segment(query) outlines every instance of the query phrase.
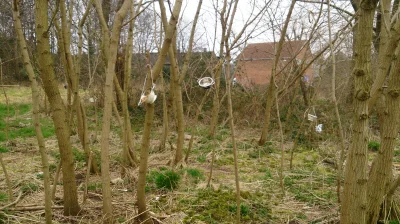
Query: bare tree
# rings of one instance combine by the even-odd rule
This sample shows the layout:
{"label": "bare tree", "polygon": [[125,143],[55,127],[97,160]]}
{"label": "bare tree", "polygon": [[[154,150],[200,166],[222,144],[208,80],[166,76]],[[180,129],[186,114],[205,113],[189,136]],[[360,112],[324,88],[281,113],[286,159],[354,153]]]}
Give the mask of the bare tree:
{"label": "bare tree", "polygon": [[103,36],[103,48],[107,62],[106,69],[106,78],[104,92],[104,107],[103,122],[101,140],[101,166],[103,198],[103,211],[106,223],[112,223],[112,216],[111,191],[110,184],[109,161],[109,142],[110,124],[113,101],[113,82],[115,74],[115,68],[118,46],[120,38],[120,34],[123,21],[131,7],[132,1],[128,0],[124,1],[122,5],[114,17],[113,26],[111,31],[111,35],[109,35],[110,31],[104,18],[102,8],[99,0],[95,0],[94,2],[101,24]]}
{"label": "bare tree", "polygon": [[35,11],[36,33],[37,40],[38,60],[39,71],[43,81],[43,86],[52,110],[52,117],[55,127],[60,153],[62,164],[63,179],[64,199],[64,215],[77,215],[80,209],[77,198],[77,192],[74,171],[74,165],[71,145],[69,137],[68,120],[64,105],[58,88],[58,84],[55,78],[52,62],[52,58],[50,52],[48,14],[48,2],[44,0],[37,0],[35,3]]}
{"label": "bare tree", "polygon": [[[139,169],[139,176],[137,188],[137,199],[138,211],[140,215],[139,218],[142,222],[150,223],[148,213],[146,208],[146,204],[145,189],[149,147],[151,127],[153,123],[154,111],[154,106],[153,102],[149,103],[145,102],[146,113],[145,117],[143,135],[142,139],[140,155],[141,155]],[[149,76],[151,76],[153,81],[157,80],[162,70],[162,67],[165,61],[166,56],[172,41],[176,29],[176,25],[178,21],[181,8],[182,4],[182,0],[177,0],[174,5],[172,12],[166,31],[165,37],[160,51],[157,60],[155,64],[151,70]],[[152,87],[152,82],[147,82],[145,86],[146,94],[150,94]],[[158,3],[163,4],[162,0]],[[160,7],[161,9],[164,7]]]}

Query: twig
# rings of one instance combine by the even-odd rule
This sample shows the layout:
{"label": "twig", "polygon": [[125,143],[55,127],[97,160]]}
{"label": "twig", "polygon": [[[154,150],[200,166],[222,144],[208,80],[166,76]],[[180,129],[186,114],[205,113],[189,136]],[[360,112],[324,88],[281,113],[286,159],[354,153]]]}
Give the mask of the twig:
{"label": "twig", "polygon": [[128,221],[130,221],[145,213],[149,211],[149,209],[148,209],[144,211],[143,212],[136,215],[130,218],[121,224],[128,223],[130,222]]}
{"label": "twig", "polygon": [[0,210],[4,210],[4,209],[14,205],[17,204],[20,199],[22,195],[22,191],[20,191],[18,196],[16,200],[15,201],[0,208]]}
{"label": "twig", "polygon": [[21,85],[0,85],[0,87],[18,87]]}
{"label": "twig", "polygon": [[[44,210],[45,208],[45,206],[36,206],[34,207],[20,207],[10,208],[7,210],[12,211],[31,211]],[[50,208],[55,209],[62,209],[65,207],[63,206],[53,206]]]}
{"label": "twig", "polygon": [[81,203],[85,203],[87,198],[88,190],[88,185],[90,173],[92,158],[93,155],[92,152],[90,152],[88,161],[87,170],[85,181],[85,187],[83,197],[83,202]]}

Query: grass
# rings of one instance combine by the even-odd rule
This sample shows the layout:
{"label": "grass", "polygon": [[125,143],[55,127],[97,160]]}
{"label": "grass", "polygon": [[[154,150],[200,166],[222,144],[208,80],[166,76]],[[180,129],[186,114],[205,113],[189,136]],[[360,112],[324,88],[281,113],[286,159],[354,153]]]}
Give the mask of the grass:
{"label": "grass", "polygon": [[37,191],[39,188],[39,186],[34,183],[28,183],[24,185],[21,188],[22,192],[25,193],[31,193]]}
{"label": "grass", "polygon": [[7,202],[8,200],[8,194],[5,192],[0,192],[0,202]]}
{"label": "grass", "polygon": [[177,188],[180,180],[181,178],[180,174],[172,170],[169,170],[161,166],[160,170],[152,170],[147,176],[147,184],[148,182],[147,191],[148,191],[156,189],[167,190],[173,190]]}
{"label": "grass", "polygon": [[371,141],[369,142],[368,143],[368,149],[372,150],[373,151],[378,151],[380,147],[380,143],[376,141]]}
{"label": "grass", "polygon": [[[19,137],[25,138],[26,137],[32,137],[36,135],[34,128],[32,124],[32,120],[27,120],[26,117],[22,118],[21,119],[20,115],[24,115],[31,110],[31,105],[27,104],[11,104],[8,111],[7,105],[3,104],[0,104],[0,142],[3,142],[7,140],[6,127],[7,117],[8,119],[8,137],[10,140],[15,139]],[[40,120],[42,133],[45,138],[55,135],[55,130],[52,122],[49,118],[45,118]]]}
{"label": "grass", "polygon": [[[209,188],[199,190],[194,198],[184,198],[179,201],[179,207],[183,209],[188,216],[185,218],[184,223],[195,223],[200,221],[207,223],[234,223],[237,206],[236,205],[235,192],[231,189],[225,187],[217,190],[213,190]],[[246,200],[246,203],[241,203],[240,210],[241,208],[241,219],[243,222],[250,221],[253,223],[260,223],[269,219],[271,210],[269,206],[261,201],[262,195],[258,193],[241,192],[241,196]],[[190,206],[192,205],[198,205],[196,206]]]}

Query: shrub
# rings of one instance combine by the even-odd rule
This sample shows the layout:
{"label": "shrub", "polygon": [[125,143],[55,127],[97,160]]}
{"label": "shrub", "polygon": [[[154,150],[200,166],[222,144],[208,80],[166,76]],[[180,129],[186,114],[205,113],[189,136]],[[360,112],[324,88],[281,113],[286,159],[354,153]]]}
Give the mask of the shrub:
{"label": "shrub", "polygon": [[86,157],[84,152],[79,150],[75,148],[72,149],[73,153],[73,156],[75,161],[80,162],[84,162],[86,161]]}
{"label": "shrub", "polygon": [[22,192],[25,193],[29,193],[37,191],[39,189],[38,185],[37,185],[34,183],[28,183],[24,185],[21,188]]}
{"label": "shrub", "polygon": [[4,192],[0,192],[0,202],[6,202],[8,199],[8,194]]}
{"label": "shrub", "polygon": [[375,141],[370,141],[368,144],[368,149],[372,150],[373,151],[378,151],[380,146],[380,143]]}
{"label": "shrub", "polygon": [[172,190],[176,188],[181,178],[179,174],[172,170],[165,170],[167,171],[162,171],[157,173],[155,176],[155,183],[157,188],[161,189],[165,189]]}
{"label": "shrub", "polygon": [[203,174],[200,170],[193,168],[188,168],[186,171],[191,177],[201,179],[203,178]]}

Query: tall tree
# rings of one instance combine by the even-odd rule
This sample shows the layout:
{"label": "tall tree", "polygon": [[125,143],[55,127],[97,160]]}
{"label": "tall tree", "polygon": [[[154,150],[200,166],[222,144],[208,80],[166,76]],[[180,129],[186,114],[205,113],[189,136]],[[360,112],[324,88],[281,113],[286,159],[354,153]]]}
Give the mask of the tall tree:
{"label": "tall tree", "polygon": [[281,32],[280,33],[280,38],[278,43],[274,46],[275,52],[273,65],[268,88],[266,98],[266,102],[264,122],[262,131],[261,136],[259,141],[259,145],[264,145],[267,139],[269,127],[271,111],[273,105],[274,105],[276,90],[277,92],[277,86],[275,85],[275,81],[277,70],[278,64],[280,60],[280,55],[282,51],[283,46],[285,39],[286,34],[292,14],[296,1],[297,0],[292,0],[291,3],[285,22]]}
{"label": "tall tree", "polygon": [[16,33],[18,39],[18,43],[24,63],[29,79],[31,83],[32,99],[32,116],[34,124],[36,137],[38,142],[39,150],[41,155],[44,186],[45,208],[45,216],[46,224],[52,223],[51,195],[50,182],[49,165],[46,151],[44,138],[40,126],[40,117],[39,104],[40,106],[39,87],[35,75],[33,67],[30,59],[28,50],[22,28],[22,24],[20,19],[19,4],[18,0],[13,0],[13,16]]}
{"label": "tall tree", "polygon": [[[141,155],[139,169],[139,175],[137,189],[137,201],[138,211],[140,215],[139,218],[142,222],[150,223],[146,206],[146,202],[145,191],[147,168],[149,147],[150,141],[150,134],[154,116],[154,104],[150,103],[145,103],[146,113],[145,117],[143,135],[142,139],[140,155]],[[156,81],[160,74],[162,70],[163,65],[174,35],[176,31],[176,26],[178,22],[180,12],[182,4],[182,0],[177,0],[174,5],[170,19],[168,24],[163,43],[156,62],[150,72],[149,76],[152,76],[152,80]],[[145,86],[146,92],[150,93],[152,86],[152,82],[147,82]],[[164,3],[159,0],[160,5]]]}
{"label": "tall tree", "polygon": [[369,111],[368,104],[368,100],[370,95],[371,71],[371,48],[374,16],[377,2],[373,0],[365,0],[360,3],[358,11],[358,17],[356,42],[354,47],[355,53],[354,55],[355,65],[353,72],[354,80],[354,110],[352,130],[352,140],[349,148],[344,175],[344,186],[340,220],[341,223],[366,223],[366,212],[367,202],[366,198],[367,184],[367,160],[368,118]]}
{"label": "tall tree", "polygon": [[111,194],[110,182],[109,161],[109,144],[110,124],[113,101],[113,81],[115,74],[115,69],[118,46],[120,39],[120,34],[123,23],[123,21],[131,7],[132,1],[130,0],[125,0],[116,14],[114,18],[111,35],[109,35],[110,31],[108,28],[106,21],[103,15],[102,8],[99,0],[95,0],[94,3],[101,23],[103,38],[103,48],[107,62],[106,69],[106,78],[104,90],[104,101],[103,122],[101,138],[101,173],[102,179],[103,201],[103,213],[105,218],[104,223],[112,223],[112,219],[113,211],[112,213]]}
{"label": "tall tree", "polygon": [[[175,34],[171,45],[168,54],[170,58],[171,66],[171,81],[174,82],[174,88],[171,90],[175,92],[171,95],[173,95],[173,99],[176,106],[176,112],[178,135],[177,140],[177,144],[175,156],[173,163],[175,166],[182,162],[183,156],[184,134],[184,114],[183,110],[182,89],[182,83],[188,72],[189,64],[191,57],[196,27],[200,12],[203,0],[199,0],[196,12],[191,29],[189,43],[187,51],[185,55],[183,65],[181,70],[179,69],[177,59],[180,55],[177,55],[177,48],[176,39],[177,35]],[[167,20],[164,7],[161,11],[162,16],[163,24],[167,25]],[[163,7],[163,4],[160,5]]]}
{"label": "tall tree", "polygon": [[58,88],[58,84],[55,78],[49,40],[49,35],[48,0],[35,0],[35,12],[36,32],[38,56],[38,66],[40,75],[42,79],[45,92],[49,101],[52,113],[52,118],[54,123],[62,164],[64,199],[64,215],[77,215],[80,210],[77,198],[77,191],[74,172],[74,164],[71,145],[69,137],[70,133],[68,127],[68,119],[65,111],[65,107]]}

